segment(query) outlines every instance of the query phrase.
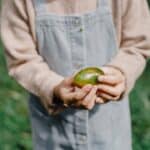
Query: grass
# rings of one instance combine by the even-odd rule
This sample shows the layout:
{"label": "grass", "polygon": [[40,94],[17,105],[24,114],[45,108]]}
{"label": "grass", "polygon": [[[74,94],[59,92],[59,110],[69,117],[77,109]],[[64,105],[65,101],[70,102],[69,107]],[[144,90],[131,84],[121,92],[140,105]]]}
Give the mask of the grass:
{"label": "grass", "polygon": [[31,130],[29,124],[28,114],[27,107],[27,94],[24,89],[20,87],[17,83],[8,76],[5,62],[3,54],[2,47],[0,47],[0,117],[1,121],[0,126],[0,150],[28,150],[32,149]]}
{"label": "grass", "polygon": [[138,81],[130,96],[131,109],[132,117],[133,135],[133,142],[134,150],[149,150],[150,148],[150,116],[149,118],[150,110],[150,62],[148,62],[147,69],[146,67],[145,71]]}

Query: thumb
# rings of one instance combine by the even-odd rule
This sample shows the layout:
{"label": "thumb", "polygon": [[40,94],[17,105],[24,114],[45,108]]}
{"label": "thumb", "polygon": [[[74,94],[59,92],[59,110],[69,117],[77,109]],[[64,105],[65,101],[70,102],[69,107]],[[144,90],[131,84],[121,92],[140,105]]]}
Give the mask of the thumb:
{"label": "thumb", "polygon": [[65,84],[67,85],[71,85],[73,83],[74,77],[75,76],[69,76],[71,77],[67,77],[65,80]]}

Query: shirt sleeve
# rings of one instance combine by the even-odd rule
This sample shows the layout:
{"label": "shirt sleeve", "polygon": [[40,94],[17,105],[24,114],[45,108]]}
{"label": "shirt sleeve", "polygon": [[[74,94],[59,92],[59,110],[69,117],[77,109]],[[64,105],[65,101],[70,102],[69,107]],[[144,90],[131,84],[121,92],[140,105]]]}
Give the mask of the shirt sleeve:
{"label": "shirt sleeve", "polygon": [[26,89],[30,92],[44,100],[48,100],[50,104],[52,101],[53,93],[53,89],[56,85],[62,81],[64,77],[52,71],[47,64],[43,59],[38,53],[36,43],[31,33],[30,25],[25,2],[24,0],[5,0],[7,1],[3,1],[2,5],[1,20],[1,35],[5,50],[5,55],[6,57],[9,74],[11,76],[15,79]]}
{"label": "shirt sleeve", "polygon": [[108,65],[113,66],[119,69],[123,72],[126,78],[126,90],[123,95],[124,96],[129,94],[129,93],[132,89],[133,88],[136,81],[143,71],[146,65],[146,60],[150,55],[150,15],[148,6],[146,0],[122,0],[122,36],[120,49],[117,55],[111,61]]}

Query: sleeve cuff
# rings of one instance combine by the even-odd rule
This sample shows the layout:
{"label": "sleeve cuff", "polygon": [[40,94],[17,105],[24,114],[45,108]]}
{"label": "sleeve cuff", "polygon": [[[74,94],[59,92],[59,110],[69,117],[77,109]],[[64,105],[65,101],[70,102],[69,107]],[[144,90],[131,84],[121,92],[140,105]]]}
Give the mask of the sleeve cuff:
{"label": "sleeve cuff", "polygon": [[64,80],[64,77],[61,76],[53,72],[52,72],[49,79],[48,78],[45,86],[44,84],[43,92],[42,91],[40,95],[41,99],[43,99],[45,101],[49,101],[48,112],[50,114],[57,114],[62,111],[63,108],[59,106],[57,107],[55,102],[54,101],[54,96],[53,91],[55,86],[57,86],[60,82]]}

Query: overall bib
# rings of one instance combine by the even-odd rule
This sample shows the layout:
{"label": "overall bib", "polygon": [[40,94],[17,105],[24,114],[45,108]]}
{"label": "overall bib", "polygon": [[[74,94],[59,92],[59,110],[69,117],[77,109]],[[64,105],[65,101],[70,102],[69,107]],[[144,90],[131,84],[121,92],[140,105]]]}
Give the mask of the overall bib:
{"label": "overall bib", "polygon": [[[52,70],[65,77],[72,75],[76,71],[88,66],[94,66],[99,67],[108,63],[117,52],[118,50],[114,26],[108,0],[97,0],[97,8],[93,11],[77,15],[76,14],[68,15],[59,15],[48,12],[47,8],[46,0],[33,0],[36,13],[36,17],[35,21],[36,25],[36,32],[38,43],[38,47],[39,53],[44,59]],[[29,104],[32,127],[33,142],[35,150],[131,150],[131,138],[130,115],[128,97],[126,97],[122,100],[118,102],[110,102],[106,104],[96,104],[92,110],[69,108],[55,116],[48,114],[40,102],[39,98],[31,94],[30,97]]]}

